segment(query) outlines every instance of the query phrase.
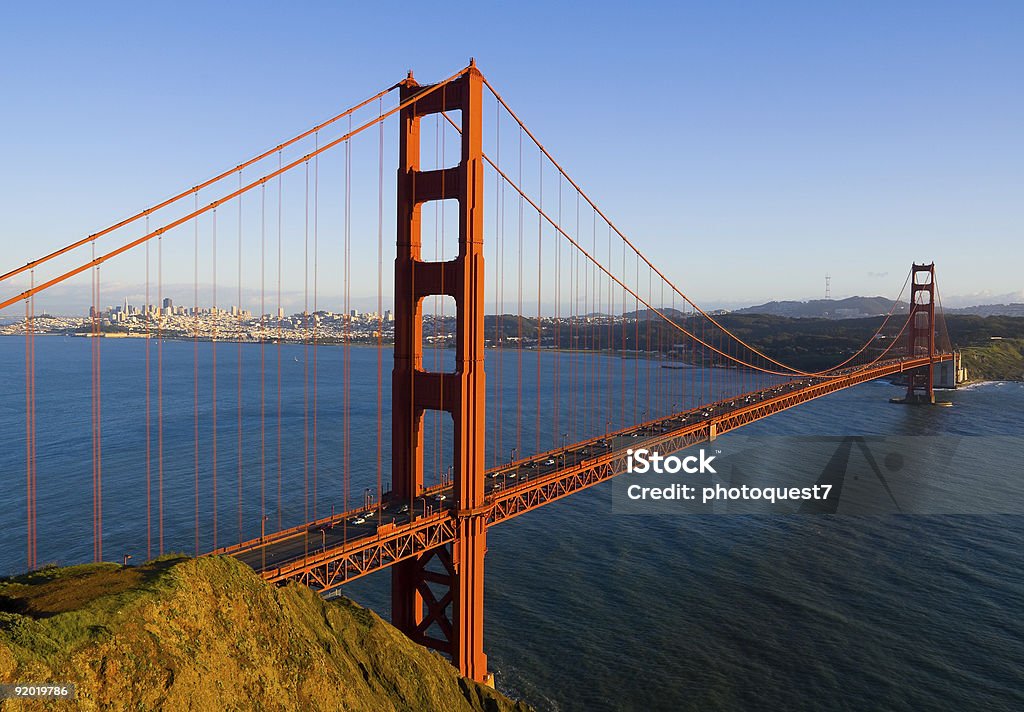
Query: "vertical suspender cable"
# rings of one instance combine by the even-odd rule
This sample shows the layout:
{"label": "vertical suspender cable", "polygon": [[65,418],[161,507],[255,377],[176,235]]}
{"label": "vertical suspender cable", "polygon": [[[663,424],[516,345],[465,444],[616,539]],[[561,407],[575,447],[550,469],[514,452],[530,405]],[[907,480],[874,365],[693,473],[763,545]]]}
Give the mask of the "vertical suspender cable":
{"label": "vertical suspender cable", "polygon": [[[318,417],[319,398],[318,383],[318,343],[317,339],[318,315],[318,235],[319,213],[319,154],[314,158],[313,177],[313,320],[312,343],[313,365],[312,369],[313,377],[313,432],[312,439],[313,461],[312,471],[313,475],[312,484],[312,519],[317,520],[318,480],[319,452],[318,445],[319,426]],[[319,147],[319,133],[315,133],[315,147]]]}
{"label": "vertical suspender cable", "polygon": [[[198,290],[199,250],[199,222],[198,217],[193,220],[194,235],[193,298],[193,450],[194,467],[193,482],[195,548],[198,552],[199,544],[198,538],[200,527],[200,444],[199,415],[199,352],[200,312]],[[198,192],[195,197],[195,203],[198,208]]]}
{"label": "vertical suspender cable", "polygon": [[[30,421],[31,443],[31,519],[31,562],[33,569],[38,563],[37,538],[37,450],[36,427],[36,382],[35,373],[36,367],[35,350],[34,327],[30,327],[30,336],[29,340],[31,351],[29,370],[31,393],[31,416]],[[34,320],[35,312],[35,295],[29,299],[30,322]],[[34,286],[34,270],[30,270],[30,286]]]}
{"label": "vertical suspender cable", "polygon": [[[560,324],[562,316],[561,307],[561,270],[562,236],[555,233],[554,286],[555,297],[554,302],[554,389],[554,396],[552,404],[552,430],[551,447],[554,449],[560,427],[560,408],[561,394],[560,371],[562,357]],[[563,179],[559,173],[558,178],[558,206],[557,213],[560,225],[562,220],[562,193]]]}
{"label": "vertical suspender cable", "polygon": [[[537,311],[536,334],[537,345],[536,358],[536,378],[535,389],[536,393],[535,406],[535,452],[541,452],[541,403],[540,396],[542,388],[541,379],[542,322],[541,305],[542,279],[542,232],[543,220],[542,215],[538,211],[537,236]],[[539,186],[538,191],[541,208],[543,208],[543,154],[539,154]]]}
{"label": "vertical suspender cable", "polygon": [[[571,429],[562,434],[563,441],[568,434],[574,442],[579,439],[579,428],[581,411],[585,414],[585,395],[581,396],[580,391],[586,386],[584,354],[582,352],[584,335],[580,296],[581,269],[581,256],[578,250],[574,250],[572,285],[571,295],[574,330],[573,357],[573,392]],[[580,196],[578,191],[576,197],[574,232],[578,243],[580,238]],[[583,409],[579,405],[579,400],[583,401]]]}
{"label": "vertical suspender cable", "polygon": [[[494,246],[496,258],[494,262],[495,275],[494,282],[494,298],[495,308],[493,341],[496,351],[496,377],[491,379],[495,389],[495,436],[492,448],[494,466],[503,461],[504,453],[502,438],[504,417],[503,404],[504,381],[503,376],[503,287],[503,276],[504,270],[502,237],[503,233],[503,192],[504,184],[500,175],[495,175],[495,202],[494,213],[495,217]],[[495,160],[500,166],[501,156],[500,128],[501,108],[495,101]]]}
{"label": "vertical suspender cable", "polygon": [[[29,572],[36,568],[35,546],[35,480],[34,465],[35,449],[34,436],[35,404],[33,373],[34,369],[33,296],[25,299],[25,398],[26,412],[25,431],[26,453],[26,567]],[[30,284],[34,287],[34,268],[30,273]]]}
{"label": "vertical suspender cable", "polygon": [[[98,264],[93,273],[94,332],[92,345],[93,365],[93,383],[94,435],[93,454],[94,458],[93,473],[93,520],[94,560],[98,562],[102,560],[102,428],[101,353],[100,340],[102,332],[100,309],[100,296],[101,292],[100,279],[100,267]],[[93,258],[95,260],[95,240],[92,244]]]}
{"label": "vertical suspender cable", "polygon": [[[282,247],[283,235],[283,175],[279,174],[277,178],[277,273],[276,277],[277,329],[276,337],[277,345],[276,383],[277,397],[276,420],[276,452],[277,466],[276,471],[277,487],[276,498],[277,526],[278,530],[283,529],[283,513],[282,490],[283,467],[282,432],[282,368],[283,328],[284,324],[282,298],[282,259],[283,251]],[[283,164],[282,152],[278,150],[279,170]]]}
{"label": "vertical suspender cable", "polygon": [[[218,500],[217,477],[218,464],[217,379],[217,346],[219,314],[217,303],[217,236],[218,212],[216,208],[212,212],[212,307],[211,376],[212,377],[211,392],[212,410],[211,414],[212,464],[212,549],[217,549],[218,529]],[[198,526],[197,528],[197,554],[198,552]]]}
{"label": "vertical suspender cable", "polygon": [[[345,318],[343,349],[343,473],[343,510],[347,512],[349,507],[350,475],[350,372],[351,354],[350,350],[351,316],[350,308],[351,284],[351,161],[352,155],[351,140],[345,141],[345,162],[344,169],[345,181],[344,204],[343,286]],[[347,518],[343,522],[345,536],[347,539]],[[351,130],[351,117],[348,124]]]}
{"label": "vertical suspender cable", "polygon": [[[261,532],[265,530],[266,512],[266,359],[267,322],[266,313],[266,187],[263,183],[260,190],[260,211],[261,217],[260,240],[260,327],[259,331],[260,349],[260,505],[260,514]],[[265,562],[261,568],[265,568]]]}
{"label": "vertical suspender cable", "polygon": [[[308,160],[304,163],[305,177],[304,220],[304,270],[303,274],[304,284],[303,325],[303,495],[303,522],[309,522],[309,364],[310,319],[309,308],[309,214],[310,210],[309,197],[310,178],[309,173],[309,164]],[[304,542],[306,554],[308,555],[308,528],[304,533]]]}
{"label": "vertical suspender cable", "polygon": [[[236,301],[237,355],[237,472],[237,515],[238,537],[239,544],[244,541],[243,532],[243,504],[242,499],[243,489],[243,382],[242,311],[242,252],[243,230],[242,196],[238,196],[237,271],[237,297]],[[240,170],[238,174],[239,188],[242,188],[242,175]]]}
{"label": "vertical suspender cable", "polygon": [[622,306],[621,322],[622,326],[621,334],[620,359],[620,418],[619,427],[623,427],[627,424],[626,413],[626,365],[625,356],[627,344],[627,331],[626,308],[628,297],[628,291],[626,287],[626,246],[623,241],[622,262],[622,281],[623,285]]}
{"label": "vertical suspender cable", "polygon": [[[521,194],[518,201],[518,245],[517,268],[518,275],[517,318],[517,414],[516,421],[517,425],[516,438],[518,452],[522,452],[522,404],[523,376],[522,372],[523,306],[523,217],[524,204]],[[519,142],[518,183],[522,185],[522,151],[523,139],[522,131],[520,127],[519,136]]]}
{"label": "vertical suspender cable", "polygon": [[[146,441],[146,511],[147,529],[146,560],[152,559],[152,528],[151,499],[152,489],[151,482],[152,468],[151,453],[152,445],[151,422],[151,358],[149,316],[150,292],[150,244],[147,240],[145,256],[146,266],[145,272],[146,276],[144,318],[145,340],[145,419]],[[149,234],[149,216],[145,218],[146,233]]]}
{"label": "vertical suspender cable", "polygon": [[[102,452],[102,340],[96,339],[96,356],[97,384],[96,397],[97,419],[97,478],[96,489],[97,531],[96,536],[97,544],[97,560],[102,562],[103,554],[103,507],[102,484],[103,465]],[[98,265],[96,270],[97,290],[96,304],[101,304],[101,277],[100,268]]]}
{"label": "vertical suspender cable", "polygon": [[[164,438],[163,417],[163,323],[157,311],[157,421],[158,495],[158,551],[161,556],[164,552],[163,466],[164,452],[163,442]],[[157,239],[157,307],[161,303],[162,297],[162,233]]]}
{"label": "vertical suspender cable", "polygon": [[[609,276],[608,281],[608,294],[606,328],[605,327],[606,351],[602,356],[604,366],[603,370],[606,384],[606,388],[602,428],[606,434],[611,430],[614,419],[615,401],[614,356],[615,352],[616,316],[617,305],[614,281]],[[608,265],[609,271],[613,270],[613,246],[610,231],[607,242]]]}
{"label": "vertical suspender cable", "polygon": [[633,424],[641,422],[638,415],[639,386],[640,334],[639,328],[640,322],[640,301],[637,295],[641,288],[640,286],[639,269],[640,261],[638,257],[636,260],[635,279],[634,284],[636,285],[634,297],[634,335],[633,346],[634,350],[633,359],[634,366],[633,389]]}
{"label": "vertical suspender cable", "polygon": [[[384,328],[383,307],[383,217],[384,199],[383,195],[384,185],[384,121],[379,121],[378,155],[378,237],[377,304],[378,323],[377,336],[377,476],[378,527],[383,521],[383,452],[382,448],[383,434],[383,332]],[[379,116],[383,116],[383,99],[379,99]]]}

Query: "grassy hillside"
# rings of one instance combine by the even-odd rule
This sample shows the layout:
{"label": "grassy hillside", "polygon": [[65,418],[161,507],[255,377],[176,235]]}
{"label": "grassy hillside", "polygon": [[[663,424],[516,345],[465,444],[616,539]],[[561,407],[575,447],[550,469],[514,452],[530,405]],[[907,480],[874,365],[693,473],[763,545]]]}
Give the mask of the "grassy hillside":
{"label": "grassy hillside", "polygon": [[[299,584],[272,587],[231,558],[166,558],[138,567],[101,564],[46,570],[0,582],[0,682],[73,683],[77,686],[77,710],[302,710],[526,712],[527,707],[460,676],[443,658],[414,644],[372,612],[344,599],[326,601]],[[70,709],[68,702],[6,702],[3,709]]]}
{"label": "grassy hillside", "polygon": [[967,368],[968,378],[973,381],[986,380],[1024,380],[1024,339],[1003,339],[980,345],[962,348],[963,365]]}

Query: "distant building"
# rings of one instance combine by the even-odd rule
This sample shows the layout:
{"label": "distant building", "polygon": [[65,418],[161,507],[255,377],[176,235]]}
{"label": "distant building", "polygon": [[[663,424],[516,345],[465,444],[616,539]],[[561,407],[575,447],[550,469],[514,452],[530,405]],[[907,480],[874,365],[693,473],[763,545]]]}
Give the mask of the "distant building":
{"label": "distant building", "polygon": [[162,306],[166,310],[173,309],[173,300],[170,298],[164,298]]}

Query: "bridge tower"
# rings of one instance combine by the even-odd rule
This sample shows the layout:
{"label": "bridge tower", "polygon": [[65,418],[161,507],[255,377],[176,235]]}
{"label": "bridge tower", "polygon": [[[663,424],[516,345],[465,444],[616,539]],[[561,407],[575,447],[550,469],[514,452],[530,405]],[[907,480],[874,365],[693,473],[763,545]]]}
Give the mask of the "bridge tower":
{"label": "bridge tower", "polygon": [[934,403],[933,376],[935,355],[934,272],[934,264],[912,264],[910,306],[907,356],[917,356],[928,355],[929,365],[915,369],[908,374],[908,387],[905,403]]}
{"label": "bridge tower", "polygon": [[[415,501],[423,493],[424,419],[427,409],[450,412],[454,425],[454,500],[451,511],[457,538],[451,546],[442,545],[392,567],[392,622],[416,642],[446,653],[461,674],[481,682],[491,682],[483,647],[483,567],[486,542],[484,503],[485,408],[482,109],[482,75],[472,61],[462,76],[405,107],[400,113],[399,161],[397,193],[397,255],[395,265],[395,329],[392,432],[393,464],[393,495],[397,501],[411,502],[412,517],[421,516]],[[456,303],[456,365],[453,373],[424,372],[422,348],[422,299],[435,295],[450,295]],[[428,262],[421,259],[421,208],[424,203],[455,198],[459,205],[458,255],[448,262]],[[454,111],[461,112],[461,159],[457,166],[420,171],[420,126],[422,116]],[[402,103],[429,88],[417,83],[410,72],[399,88]]]}

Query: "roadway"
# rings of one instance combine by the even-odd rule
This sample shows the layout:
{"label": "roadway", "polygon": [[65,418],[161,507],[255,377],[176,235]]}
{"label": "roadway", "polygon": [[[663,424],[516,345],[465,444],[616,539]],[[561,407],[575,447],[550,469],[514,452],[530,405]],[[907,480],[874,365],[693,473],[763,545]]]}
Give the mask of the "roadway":
{"label": "roadway", "polygon": [[[893,359],[876,364],[870,369],[845,369],[834,373],[841,378],[811,377],[798,379],[675,414],[487,470],[484,483],[488,525],[495,524],[625,472],[626,451],[643,446],[667,454],[706,440],[712,440],[719,434],[828,393],[928,363],[926,358]],[[329,589],[437,545],[451,542],[455,535],[452,486],[448,483],[428,488],[414,501],[399,501],[386,496],[381,501],[216,551],[210,554],[230,554],[260,572],[269,580],[298,579],[317,588]]]}

